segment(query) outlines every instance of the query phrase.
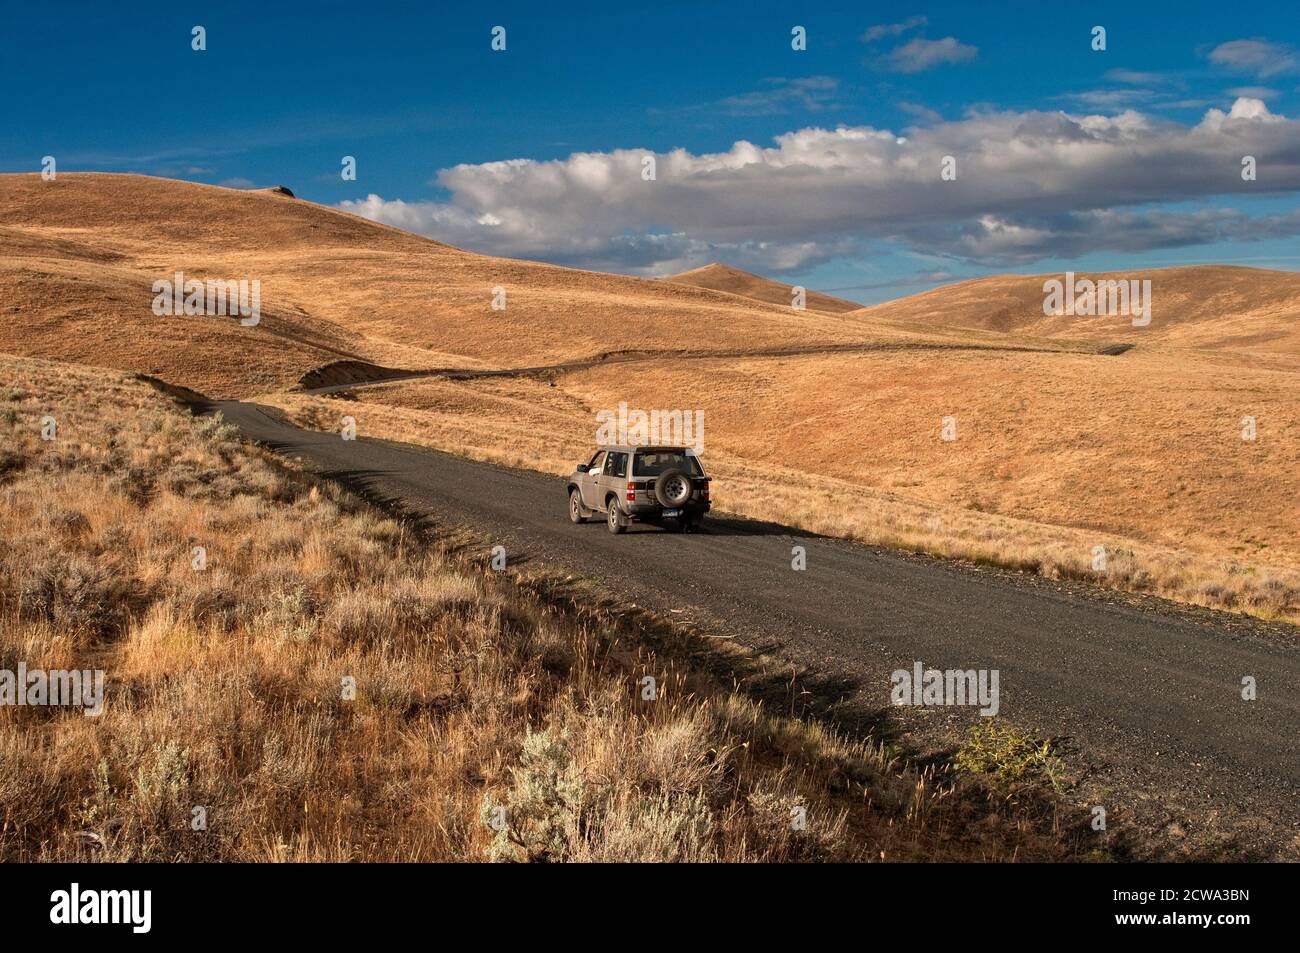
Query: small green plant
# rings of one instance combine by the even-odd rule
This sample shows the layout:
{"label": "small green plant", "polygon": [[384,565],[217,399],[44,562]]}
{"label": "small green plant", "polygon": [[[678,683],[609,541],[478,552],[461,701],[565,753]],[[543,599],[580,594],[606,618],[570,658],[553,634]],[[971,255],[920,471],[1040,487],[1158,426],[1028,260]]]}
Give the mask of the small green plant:
{"label": "small green plant", "polygon": [[[488,858],[495,861],[522,859],[533,861],[563,861],[576,846],[583,811],[584,785],[581,776],[572,762],[566,737],[553,737],[550,731],[535,732],[527,728],[520,760],[520,767],[511,769],[514,779],[508,806],[508,823],[498,831],[489,849]],[[490,822],[495,805],[485,797],[481,810],[484,822]]]}
{"label": "small green plant", "polygon": [[132,799],[140,808],[143,816],[159,817],[184,811],[190,786],[189,751],[174,740],[168,740],[155,746],[153,764],[141,765],[136,774],[136,789]]}
{"label": "small green plant", "polygon": [[197,418],[193,425],[195,434],[218,443],[228,442],[235,439],[238,433],[238,428],[225,423],[223,415],[218,411],[217,413]]}
{"label": "small green plant", "polygon": [[1052,740],[1039,740],[1029,732],[992,721],[983,721],[971,728],[954,758],[953,764],[958,770],[983,775],[999,790],[1009,795],[1030,788],[1048,788],[1058,794],[1064,790],[1062,762],[1056,754]]}
{"label": "small green plant", "polygon": [[92,778],[92,793],[83,800],[79,814],[81,823],[89,828],[102,827],[113,818],[115,810],[115,800],[109,777],[107,760],[101,759],[96,765]]}

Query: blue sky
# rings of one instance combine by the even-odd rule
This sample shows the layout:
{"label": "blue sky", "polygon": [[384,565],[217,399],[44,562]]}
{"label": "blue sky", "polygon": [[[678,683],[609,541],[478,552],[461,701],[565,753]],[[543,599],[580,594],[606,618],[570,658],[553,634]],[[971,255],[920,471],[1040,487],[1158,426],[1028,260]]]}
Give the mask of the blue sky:
{"label": "blue sky", "polygon": [[[1130,3],[1050,4],[675,3],[613,4],[217,3],[10,5],[0,43],[6,94],[0,102],[0,171],[36,171],[43,155],[55,155],[60,171],[132,171],[236,186],[286,184],[301,197],[346,208],[476,250],[629,273],[661,274],[719,259],[870,303],[981,273],[1145,267],[1211,261],[1300,269],[1300,18],[1294,3]],[[1249,149],[1260,165],[1256,181],[1242,182],[1238,164]],[[957,181],[940,181],[941,156],[955,156]],[[343,155],[357,158],[357,181],[339,177]],[[207,51],[191,50],[192,26],[207,30]],[[489,49],[495,25],[506,27],[506,51]],[[795,24],[807,29],[807,50],[790,48]],[[1095,25],[1106,27],[1106,51],[1090,49]],[[639,175],[646,154],[657,160],[653,182]]]}

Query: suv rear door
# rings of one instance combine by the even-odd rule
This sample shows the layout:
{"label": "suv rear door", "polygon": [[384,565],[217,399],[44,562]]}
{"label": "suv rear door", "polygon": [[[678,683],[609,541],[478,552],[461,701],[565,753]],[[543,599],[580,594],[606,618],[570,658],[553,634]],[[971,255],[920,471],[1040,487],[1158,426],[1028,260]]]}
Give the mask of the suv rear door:
{"label": "suv rear door", "polygon": [[589,463],[587,472],[580,474],[577,481],[584,505],[589,509],[600,509],[603,505],[603,495],[600,491],[598,485],[601,478],[601,472],[607,456],[605,451],[599,451]]}
{"label": "suv rear door", "polygon": [[599,501],[602,507],[606,498],[611,492],[621,501],[626,489],[626,480],[628,457],[628,452],[608,451],[602,473],[598,483],[599,491]]}

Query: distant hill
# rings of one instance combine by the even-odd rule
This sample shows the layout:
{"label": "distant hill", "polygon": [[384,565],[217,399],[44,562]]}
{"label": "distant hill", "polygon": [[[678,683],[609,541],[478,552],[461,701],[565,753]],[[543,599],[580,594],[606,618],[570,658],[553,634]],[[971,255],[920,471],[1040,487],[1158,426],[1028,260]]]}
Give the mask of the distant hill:
{"label": "distant hill", "polygon": [[1025,335],[1160,343],[1183,347],[1245,350],[1300,356],[1300,273],[1221,265],[1205,265],[1110,273],[1077,273],[1075,280],[1151,280],[1151,324],[1134,328],[1130,319],[1114,316],[1044,315],[1044,282],[1050,279],[1064,280],[1063,273],[1035,276],[1001,275],[966,281],[855,311],[855,315],[928,326],[950,326]]}
{"label": "distant hill", "polygon": [[[598,355],[611,350],[805,347],[862,341],[870,323],[805,312],[689,285],[578,270],[476,254],[295,197],[285,189],[240,190],[138,175],[63,172],[52,182],[33,174],[0,176],[0,352],[141,371],[218,396],[244,396],[292,386],[305,372],[336,361],[364,361],[392,367],[529,366]],[[254,328],[227,317],[153,315],[152,284],[180,270],[190,279],[260,280],[263,318]],[[506,290],[506,309],[492,310],[493,288]],[[683,339],[682,328],[699,328],[702,333]]]}
{"label": "distant hill", "polygon": [[[719,291],[786,307],[790,307],[792,286],[719,263],[711,264],[669,277],[666,281]],[[838,314],[859,310],[862,306],[858,303],[837,298],[808,289],[805,296],[806,308],[814,311]]]}

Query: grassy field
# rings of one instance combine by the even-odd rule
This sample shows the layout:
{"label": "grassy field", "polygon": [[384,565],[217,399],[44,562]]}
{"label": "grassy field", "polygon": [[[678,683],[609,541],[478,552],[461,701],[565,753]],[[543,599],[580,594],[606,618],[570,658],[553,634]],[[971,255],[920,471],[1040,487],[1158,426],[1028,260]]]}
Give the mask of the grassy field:
{"label": "grassy field", "polygon": [[[1276,619],[1300,621],[1300,371],[1300,278],[1292,273],[1211,265],[1152,271],[1152,322],[1142,328],[1116,317],[1043,317],[1043,276],[991,276],[861,310],[823,295],[794,312],[786,285],[716,265],[669,280],[638,279],[478,255],[268,190],[245,191],[129,175],[72,174],[46,184],[36,175],[0,175],[0,291],[15,319],[0,325],[0,351],[147,373],[214,397],[263,395],[305,423],[334,430],[344,412],[357,417],[363,434],[407,440],[498,462],[563,473],[591,453],[595,410],[619,405],[706,412],[706,459],[717,477],[717,501],[724,509],[869,542],[967,559]],[[619,351],[653,352],[660,360],[591,366],[539,380],[413,381],[357,391],[357,401],[305,398],[291,390],[305,373],[349,359],[402,368],[517,368],[585,360]],[[255,328],[224,317],[152,315],[150,282],[178,271],[197,277],[259,280],[265,314]],[[953,418],[957,440],[940,439],[943,418]],[[1133,348],[1117,356],[1098,354],[1116,341]],[[1256,421],[1257,439],[1241,439],[1245,419]],[[494,287],[506,292],[504,310],[491,308]]]}
{"label": "grassy field", "polygon": [[[1071,579],[1274,619],[1300,622],[1300,502],[1285,490],[1300,465],[1300,421],[1292,398],[1298,375],[1271,371],[1245,384],[1215,357],[1187,358],[1175,372],[1164,357],[966,352],[943,355],[886,353],[719,361],[668,361],[603,367],[560,375],[551,383],[533,379],[417,380],[370,387],[329,397],[279,393],[259,396],[311,429],[336,430],[343,415],[354,416],[363,435],[418,443],[500,464],[565,474],[592,453],[596,411],[626,400],[634,407],[695,406],[705,411],[705,451],[719,509],[867,542]],[[1262,436],[1250,443],[1240,437],[1239,416],[1245,406],[1258,413]],[[940,440],[941,418],[950,412],[957,420],[957,441]],[[1188,416],[1183,408],[1197,400],[1213,408],[1204,416]],[[1105,552],[1104,569],[1094,568],[1098,546]]]}
{"label": "grassy field", "polygon": [[[217,419],[193,419],[145,384],[116,372],[0,357],[6,388],[0,392],[0,657],[4,668],[94,668],[107,673],[106,703],[98,718],[64,707],[0,707],[0,860],[539,860],[1054,860],[1106,855],[1100,843],[1057,794],[1054,770],[1025,781],[1025,744],[1004,744],[1006,758],[984,736],[952,762],[917,771],[874,742],[772,710],[735,678],[738,662],[666,635],[645,639],[647,622],[611,607],[579,611],[545,595],[544,580],[526,584],[439,548],[418,532],[240,442]],[[40,439],[47,416],[58,425],[54,440]],[[645,677],[656,680],[655,699],[646,699]]]}
{"label": "grassy field", "polygon": [[[724,331],[708,340],[709,347],[812,346],[880,338],[869,321],[792,310],[690,285],[583,271],[474,254],[332,209],[264,190],[238,190],[135,175],[61,174],[55,182],[43,182],[39,175],[0,174],[0,295],[16,318],[0,325],[0,351],[149,373],[217,397],[235,397],[294,385],[303,373],[330,361],[355,358],[398,367],[474,366],[479,363],[531,366],[627,348],[671,349],[682,346],[682,328],[695,326]],[[255,328],[217,317],[153,315],[151,283],[180,271],[194,279],[244,279],[260,281],[263,318]],[[492,309],[495,287],[506,293],[504,310]]]}
{"label": "grassy field", "polygon": [[[961,282],[853,312],[860,317],[900,321],[916,327],[943,326],[1048,336],[1124,342],[1143,347],[1153,344],[1184,349],[1250,354],[1254,359],[1293,369],[1300,349],[1300,273],[1226,265],[1207,265],[1146,269],[1141,271],[1077,274],[1077,279],[1150,282],[1151,322],[1135,327],[1130,319],[1109,315],[1044,315],[1044,276],[1000,275]],[[1063,274],[1048,276],[1063,281]]]}

